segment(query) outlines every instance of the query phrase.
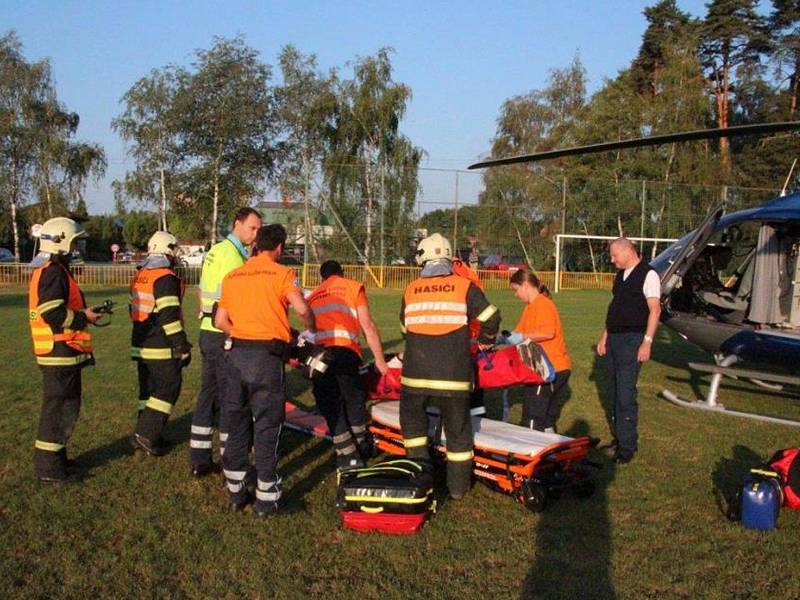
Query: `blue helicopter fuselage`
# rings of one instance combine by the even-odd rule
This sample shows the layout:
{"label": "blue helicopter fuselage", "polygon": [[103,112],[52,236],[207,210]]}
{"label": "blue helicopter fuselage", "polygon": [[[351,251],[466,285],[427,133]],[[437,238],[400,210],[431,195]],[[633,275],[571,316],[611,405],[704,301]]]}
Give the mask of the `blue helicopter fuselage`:
{"label": "blue helicopter fuselage", "polygon": [[[754,325],[746,322],[734,324],[717,321],[706,315],[676,311],[670,307],[669,296],[673,290],[668,287],[662,299],[662,321],[686,339],[713,354],[736,355],[740,360],[765,365],[795,373],[800,371],[800,332],[796,329],[773,328]],[[800,222],[800,192],[769,201],[758,207],[735,212],[716,219],[711,219],[667,248],[652,261],[651,266],[662,276],[662,286],[676,267],[676,261],[685,260],[687,269],[715,233],[745,222],[772,223]]]}

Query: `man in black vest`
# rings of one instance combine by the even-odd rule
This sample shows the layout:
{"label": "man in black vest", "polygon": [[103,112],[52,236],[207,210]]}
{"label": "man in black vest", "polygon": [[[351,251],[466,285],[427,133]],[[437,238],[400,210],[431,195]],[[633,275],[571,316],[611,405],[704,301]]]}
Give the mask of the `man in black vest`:
{"label": "man in black vest", "polygon": [[600,356],[607,356],[608,391],[613,408],[613,421],[616,448],[614,459],[617,463],[629,463],[638,449],[638,411],[636,386],[641,364],[650,359],[653,340],[660,319],[660,281],[657,273],[641,259],[633,243],[624,237],[611,242],[610,253],[611,260],[618,269],[613,286],[613,298],[609,306],[606,321],[606,327],[597,345],[597,351]]}

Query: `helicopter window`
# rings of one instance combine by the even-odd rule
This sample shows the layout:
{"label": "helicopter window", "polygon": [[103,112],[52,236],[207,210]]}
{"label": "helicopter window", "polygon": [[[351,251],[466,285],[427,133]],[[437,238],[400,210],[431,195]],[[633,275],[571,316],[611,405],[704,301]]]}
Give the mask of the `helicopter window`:
{"label": "helicopter window", "polygon": [[758,235],[759,223],[746,222],[733,225],[714,233],[685,276],[682,287],[672,296],[672,306],[677,310],[693,312],[726,322],[741,323],[745,318],[750,302],[754,250]]}

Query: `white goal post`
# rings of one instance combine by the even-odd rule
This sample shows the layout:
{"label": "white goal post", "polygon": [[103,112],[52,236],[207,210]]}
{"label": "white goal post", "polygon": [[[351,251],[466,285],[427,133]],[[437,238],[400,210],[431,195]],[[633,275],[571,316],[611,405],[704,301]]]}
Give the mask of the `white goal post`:
{"label": "white goal post", "polygon": [[[587,235],[581,234],[556,234],[555,239],[556,248],[555,249],[555,271],[554,292],[559,293],[561,276],[561,248],[563,239],[583,239],[589,241],[594,240],[613,241],[620,236]],[[637,237],[628,237],[627,239],[636,242],[644,242],[665,243],[670,244],[676,242],[677,238],[659,238]],[[590,253],[592,251],[590,244]]]}

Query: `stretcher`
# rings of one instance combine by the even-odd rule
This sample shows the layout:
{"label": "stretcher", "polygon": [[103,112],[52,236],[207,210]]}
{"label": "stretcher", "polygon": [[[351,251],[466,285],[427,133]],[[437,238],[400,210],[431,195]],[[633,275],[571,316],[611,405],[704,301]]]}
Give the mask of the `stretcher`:
{"label": "stretcher", "polygon": [[[587,468],[595,465],[586,458],[589,451],[599,441],[586,436],[572,438],[557,434],[540,432],[504,422],[473,416],[474,447],[473,472],[477,479],[497,490],[511,495],[530,510],[536,512],[543,511],[550,497],[568,488],[579,497],[589,497],[595,492],[595,484]],[[372,423],[370,427],[377,448],[386,453],[398,456],[406,455],[399,420],[399,401],[388,401],[375,404],[370,408]],[[446,449],[446,436],[437,425],[439,419],[429,416],[430,426],[429,435],[434,455],[444,460]]]}

